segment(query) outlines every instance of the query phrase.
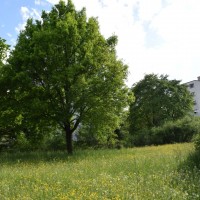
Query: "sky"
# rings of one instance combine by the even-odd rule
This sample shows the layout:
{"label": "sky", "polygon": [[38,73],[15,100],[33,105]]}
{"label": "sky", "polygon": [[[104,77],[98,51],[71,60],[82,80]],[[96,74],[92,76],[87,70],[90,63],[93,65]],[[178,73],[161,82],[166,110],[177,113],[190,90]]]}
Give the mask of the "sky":
{"label": "sky", "polygon": [[[98,18],[101,33],[107,38],[114,34],[118,36],[117,54],[119,59],[129,66],[129,74],[127,83],[130,87],[135,83],[144,78],[144,74],[154,73],[160,75],[162,74],[169,75],[169,79],[173,79],[182,80],[183,83],[195,80],[200,76],[200,0],[73,0],[77,11],[85,6],[88,18],[92,16]],[[59,0],[1,0],[0,11],[0,37],[6,39],[7,43],[14,47],[20,30],[23,30],[28,18],[40,19],[42,9],[43,10],[49,11],[56,2],[57,4]]]}

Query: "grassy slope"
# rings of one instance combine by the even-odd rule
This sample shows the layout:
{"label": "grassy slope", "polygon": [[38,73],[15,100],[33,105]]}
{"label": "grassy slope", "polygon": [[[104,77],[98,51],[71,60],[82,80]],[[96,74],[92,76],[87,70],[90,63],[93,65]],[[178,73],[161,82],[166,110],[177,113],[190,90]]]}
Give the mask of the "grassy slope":
{"label": "grassy slope", "polygon": [[0,155],[0,199],[17,199],[21,200],[38,199],[77,199],[120,199],[143,200],[150,199],[154,200],[159,199],[159,200],[172,199],[178,200],[191,199],[200,199],[200,170],[188,164],[187,156],[193,151],[193,144],[178,144],[174,145],[167,145],[155,147],[149,147],[128,149],[116,150],[99,150],[95,151],[89,150],[75,153],[74,157],[68,157],[63,153],[54,153],[4,154]]}

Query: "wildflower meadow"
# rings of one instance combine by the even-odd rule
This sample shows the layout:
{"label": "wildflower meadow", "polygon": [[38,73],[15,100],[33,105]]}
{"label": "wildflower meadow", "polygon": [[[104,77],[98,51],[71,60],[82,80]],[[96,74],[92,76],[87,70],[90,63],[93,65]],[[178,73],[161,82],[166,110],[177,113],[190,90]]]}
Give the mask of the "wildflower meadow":
{"label": "wildflower meadow", "polygon": [[108,199],[117,200],[121,199],[140,200],[163,200],[172,199],[177,200],[192,199],[190,200],[200,199],[200,170],[191,158],[194,152],[194,148],[193,144],[186,143],[184,144],[178,144],[148,147],[114,150],[88,150],[76,151],[73,156],[69,156],[64,152],[50,152],[16,153],[1,153],[0,158],[0,199],[3,200],[52,200],[70,199],[79,200],[89,199],[98,200]]}

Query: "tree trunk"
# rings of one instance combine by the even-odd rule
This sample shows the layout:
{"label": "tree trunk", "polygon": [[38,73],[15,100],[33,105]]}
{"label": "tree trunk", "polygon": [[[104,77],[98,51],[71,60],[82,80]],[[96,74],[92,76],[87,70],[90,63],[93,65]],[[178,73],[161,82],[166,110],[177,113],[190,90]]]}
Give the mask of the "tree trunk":
{"label": "tree trunk", "polygon": [[65,129],[66,143],[67,153],[69,154],[73,154],[72,138],[72,132],[70,128],[70,125],[65,125]]}

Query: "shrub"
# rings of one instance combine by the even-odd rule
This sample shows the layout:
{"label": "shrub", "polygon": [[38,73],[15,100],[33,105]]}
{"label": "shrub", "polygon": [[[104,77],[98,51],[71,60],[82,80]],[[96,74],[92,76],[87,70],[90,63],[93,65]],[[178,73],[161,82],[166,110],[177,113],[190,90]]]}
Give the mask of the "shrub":
{"label": "shrub", "polygon": [[200,151],[200,134],[197,134],[194,138],[195,146],[197,151]]}
{"label": "shrub", "polygon": [[51,133],[48,138],[47,137],[44,143],[44,148],[48,150],[52,150],[55,151],[60,150],[64,150],[66,149],[66,145],[63,134],[60,133],[54,134]]}
{"label": "shrub", "polygon": [[176,143],[189,142],[192,140],[194,136],[198,135],[197,139],[195,140],[196,142],[196,146],[198,146],[200,150],[200,118],[198,117],[187,116],[183,118],[175,121],[169,121],[162,125],[162,126],[151,128],[153,129],[147,130],[142,130],[133,136],[133,144],[137,146],[150,145],[155,144],[153,145],[163,144]]}
{"label": "shrub", "polygon": [[162,126],[160,127],[154,128],[151,130],[152,138],[152,142],[160,144],[173,143],[189,142],[192,140],[193,136],[198,134],[200,130],[200,118],[196,117],[187,116],[183,118],[173,122],[174,121],[170,121],[166,123]]}
{"label": "shrub", "polygon": [[29,140],[28,140],[23,132],[21,132],[17,135],[14,145],[12,147],[13,150],[24,151],[28,151],[32,150],[32,146]]}

